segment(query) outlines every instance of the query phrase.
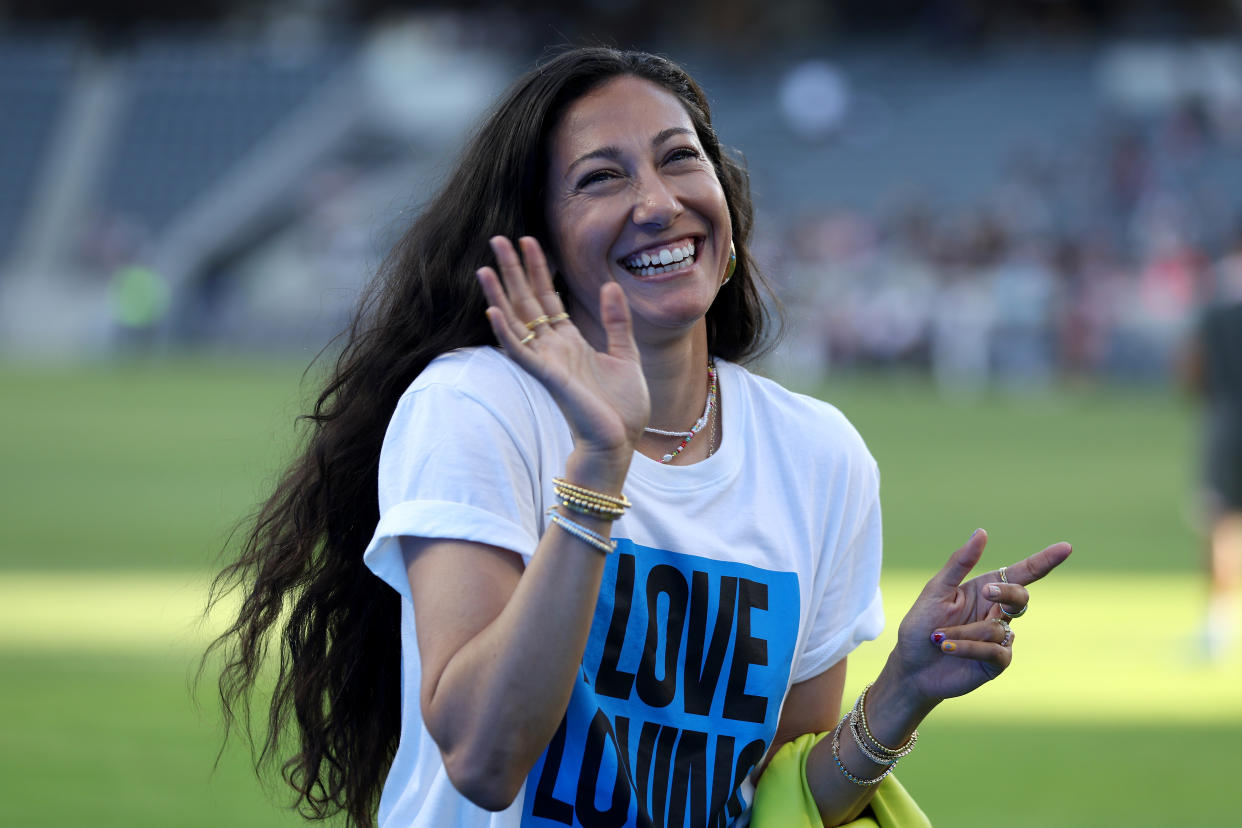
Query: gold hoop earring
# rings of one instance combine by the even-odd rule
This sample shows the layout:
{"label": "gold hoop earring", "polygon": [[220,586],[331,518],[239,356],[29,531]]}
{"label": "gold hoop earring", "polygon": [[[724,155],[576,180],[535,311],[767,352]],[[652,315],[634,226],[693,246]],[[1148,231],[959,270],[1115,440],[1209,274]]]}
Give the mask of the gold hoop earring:
{"label": "gold hoop earring", "polygon": [[731,241],[730,250],[730,255],[723,282],[721,284],[722,287],[729,282],[736,269],[737,263],[736,249],[734,243]]}

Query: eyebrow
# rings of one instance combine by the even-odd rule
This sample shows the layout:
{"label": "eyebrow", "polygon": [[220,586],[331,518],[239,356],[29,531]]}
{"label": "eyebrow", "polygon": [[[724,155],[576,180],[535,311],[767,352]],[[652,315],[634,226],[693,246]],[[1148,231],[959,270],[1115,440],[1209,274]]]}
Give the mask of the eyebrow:
{"label": "eyebrow", "polygon": [[[610,145],[593,150],[581,156],[570,164],[566,171],[567,176],[578,165],[591,159],[600,158],[616,161],[620,159],[622,152],[618,147]],[[661,131],[654,136],[651,143],[654,149],[675,135],[694,135],[693,130],[683,127],[670,127]]]}

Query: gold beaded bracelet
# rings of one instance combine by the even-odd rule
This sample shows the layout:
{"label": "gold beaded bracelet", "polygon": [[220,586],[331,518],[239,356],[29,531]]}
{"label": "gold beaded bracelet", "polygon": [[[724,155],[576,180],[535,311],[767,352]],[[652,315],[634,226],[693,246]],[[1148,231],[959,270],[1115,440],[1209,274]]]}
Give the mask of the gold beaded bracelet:
{"label": "gold beaded bracelet", "polygon": [[579,514],[609,520],[619,519],[624,513],[623,509],[605,506],[595,501],[584,499],[558,488],[556,492],[561,501],[561,505]]}
{"label": "gold beaded bracelet", "polygon": [[865,699],[873,683],[865,685],[849,717],[856,719],[867,739],[872,745],[878,755],[895,760],[908,755],[913,749],[918,739],[918,733],[917,728],[912,734],[904,745],[896,749],[886,747],[875,738],[869,729],[866,718],[865,709]]}
{"label": "gold beaded bracelet", "polygon": [[555,494],[562,499],[562,505],[581,514],[614,520],[620,517],[632,504],[624,494],[613,496],[571,483],[563,478],[555,478],[553,481]]}

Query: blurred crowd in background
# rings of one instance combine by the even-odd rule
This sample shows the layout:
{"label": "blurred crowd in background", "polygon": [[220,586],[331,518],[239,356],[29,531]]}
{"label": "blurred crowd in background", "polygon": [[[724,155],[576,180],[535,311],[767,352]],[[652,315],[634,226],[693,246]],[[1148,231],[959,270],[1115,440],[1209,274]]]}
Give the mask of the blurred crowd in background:
{"label": "blurred crowd in background", "polygon": [[553,44],[595,42],[661,51],[686,65],[707,87],[721,138],[746,156],[759,211],[755,252],[787,309],[787,337],[771,358],[773,371],[817,380],[836,370],[894,368],[927,372],[953,391],[1098,379],[1159,383],[1170,376],[1201,307],[1242,287],[1242,3],[1052,2],[729,0],[678,5],[642,1],[421,3],[276,0],[270,2],[94,3],[9,2],[0,13],[0,354],[92,356],[156,349],[318,350],[344,325],[362,287],[393,239],[433,189],[475,118],[503,86]]}
{"label": "blurred crowd in background", "polygon": [[1242,153],[1242,110],[1231,108],[1215,116],[1190,99],[1146,120],[1106,120],[1098,133],[1047,152],[1015,152],[1006,170],[971,204],[946,208],[925,192],[874,215],[842,205],[802,214],[781,241],[787,303],[799,320],[794,335],[802,369],[822,374],[834,366],[926,368],[946,387],[969,391],[997,382],[1026,386],[1105,376],[1126,381],[1159,380],[1173,371],[1203,305],[1218,299],[1242,299],[1242,227],[1236,163],[1216,178],[1204,174],[1219,153]]}

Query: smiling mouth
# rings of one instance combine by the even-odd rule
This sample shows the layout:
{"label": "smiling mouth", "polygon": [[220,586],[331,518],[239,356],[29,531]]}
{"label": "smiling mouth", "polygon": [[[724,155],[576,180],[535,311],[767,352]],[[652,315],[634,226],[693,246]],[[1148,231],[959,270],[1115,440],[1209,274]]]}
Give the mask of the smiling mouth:
{"label": "smiling mouth", "polygon": [[687,269],[693,266],[696,260],[696,251],[700,242],[694,238],[687,239],[669,244],[659,245],[629,256],[618,262],[627,270],[637,276],[652,276]]}

